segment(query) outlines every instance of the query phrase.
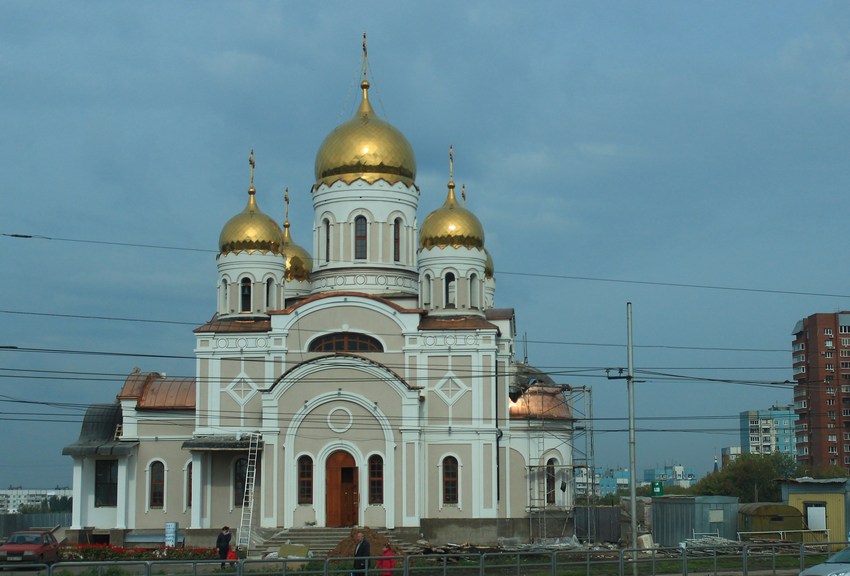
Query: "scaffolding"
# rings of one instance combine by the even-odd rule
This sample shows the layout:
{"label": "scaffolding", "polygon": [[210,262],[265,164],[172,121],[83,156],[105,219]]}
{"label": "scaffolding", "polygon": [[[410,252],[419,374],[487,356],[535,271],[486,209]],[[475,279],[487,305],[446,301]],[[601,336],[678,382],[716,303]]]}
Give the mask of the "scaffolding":
{"label": "scaffolding", "polygon": [[[588,510],[583,525],[586,542],[596,542],[596,517],[593,511],[593,506],[597,492],[595,466],[592,403],[592,389],[588,386],[571,388],[570,397],[574,418],[572,455],[573,453],[573,484],[572,489],[575,496],[575,505],[584,504]],[[582,491],[578,486],[576,481],[578,469],[584,469],[585,482]]]}
{"label": "scaffolding", "polygon": [[[528,491],[529,532],[532,537],[543,538],[562,537],[566,535],[570,518],[574,518],[574,510],[579,501],[575,472],[578,467],[591,471],[590,478],[594,478],[592,419],[592,403],[590,389],[586,387],[573,388],[564,385],[558,387],[569,410],[571,425],[565,438],[559,438],[562,429],[551,425],[552,421],[532,414],[531,405],[542,406],[542,399],[535,400],[534,394],[543,394],[548,387],[528,386],[523,394],[526,398],[528,421],[528,451],[529,463],[527,467]],[[560,463],[546,457],[547,438],[553,438],[569,445],[570,462]],[[595,519],[589,514],[583,528],[590,541],[595,538]],[[557,491],[569,494],[558,499]],[[596,491],[591,483],[590,496]],[[556,519],[564,521],[557,523],[557,527],[552,525]]]}

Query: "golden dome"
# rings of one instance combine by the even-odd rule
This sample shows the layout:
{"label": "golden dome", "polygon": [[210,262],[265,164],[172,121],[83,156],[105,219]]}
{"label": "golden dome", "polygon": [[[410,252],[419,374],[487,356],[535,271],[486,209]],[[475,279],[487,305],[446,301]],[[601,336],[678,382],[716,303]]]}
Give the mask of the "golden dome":
{"label": "golden dome", "polygon": [[308,281],[312,269],[312,258],[306,250],[292,241],[289,230],[290,226],[288,220],[284,222],[282,249],[282,253],[286,256],[286,266],[285,281]]}
{"label": "golden dome", "polygon": [[244,210],[229,220],[222,230],[219,240],[219,246],[221,254],[226,254],[232,252],[253,251],[269,252],[280,255],[283,242],[283,234],[275,221],[260,210],[255,199],[255,190],[252,185],[249,190],[249,200]]}
{"label": "golden dome", "polygon": [[315,173],[316,185],[325,184],[330,185],[339,180],[349,184],[361,178],[371,184],[380,179],[394,184],[400,181],[408,185],[413,185],[416,173],[416,161],[412,147],[403,134],[393,126],[377,117],[368,99],[369,83],[364,79],[361,83],[363,99],[353,118],[339,126],[326,137],[317,154],[315,164]]}
{"label": "golden dome", "polygon": [[484,272],[486,278],[494,278],[494,263],[491,255],[487,249],[483,247],[486,257]]}
{"label": "golden dome", "polygon": [[420,229],[419,242],[420,249],[436,247],[459,246],[482,249],[484,245],[484,229],[477,217],[470,211],[458,203],[454,190],[454,182],[450,180],[447,198],[442,206],[427,216]]}

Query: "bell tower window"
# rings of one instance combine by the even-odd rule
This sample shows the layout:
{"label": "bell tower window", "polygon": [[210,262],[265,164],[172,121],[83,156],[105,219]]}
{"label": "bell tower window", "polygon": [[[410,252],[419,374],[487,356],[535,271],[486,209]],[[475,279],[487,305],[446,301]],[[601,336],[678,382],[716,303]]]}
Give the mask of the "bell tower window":
{"label": "bell tower window", "polygon": [[395,218],[393,226],[393,258],[395,262],[400,262],[401,240],[401,218]]}
{"label": "bell tower window", "polygon": [[225,314],[230,313],[229,290],[228,284],[226,279],[222,279],[220,290],[220,313]]}
{"label": "bell tower window", "polygon": [[470,278],[469,285],[470,294],[469,295],[470,308],[476,309],[480,308],[480,285],[479,278],[477,274],[472,274]]}
{"label": "bell tower window", "polygon": [[266,308],[270,309],[274,306],[273,301],[273,281],[270,277],[266,282]]}
{"label": "bell tower window", "polygon": [[445,276],[445,292],[444,296],[445,308],[456,308],[456,279],[453,273],[449,272]]}
{"label": "bell tower window", "polygon": [[331,247],[330,223],[328,219],[323,219],[324,245],[324,261],[326,264],[330,262],[330,245]]}
{"label": "bell tower window", "polygon": [[240,285],[240,312],[251,312],[251,281],[247,278],[242,278]]}
{"label": "bell tower window", "polygon": [[432,279],[431,275],[427,273],[424,277],[422,285],[422,303],[425,308],[431,305]]}
{"label": "bell tower window", "polygon": [[355,259],[367,259],[367,222],[365,216],[357,216],[355,219],[355,236],[354,240],[355,246]]}

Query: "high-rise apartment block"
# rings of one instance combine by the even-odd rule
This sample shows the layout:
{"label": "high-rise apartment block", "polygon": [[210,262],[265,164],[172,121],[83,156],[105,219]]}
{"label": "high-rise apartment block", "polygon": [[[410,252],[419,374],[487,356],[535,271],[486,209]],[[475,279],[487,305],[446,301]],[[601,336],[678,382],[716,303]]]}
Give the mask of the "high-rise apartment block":
{"label": "high-rise apartment block", "polygon": [[740,413],[740,423],[741,445],[743,453],[764,455],[778,452],[796,457],[796,422],[798,417],[795,411],[795,406],[792,404],[783,406],[773,406],[765,410],[748,410]]}
{"label": "high-rise apartment block", "polygon": [[798,321],[793,331],[792,356],[794,377],[796,382],[794,389],[794,406],[798,419],[796,426],[797,461],[805,466],[818,467],[836,465],[850,469],[850,311],[832,313],[818,313]]}

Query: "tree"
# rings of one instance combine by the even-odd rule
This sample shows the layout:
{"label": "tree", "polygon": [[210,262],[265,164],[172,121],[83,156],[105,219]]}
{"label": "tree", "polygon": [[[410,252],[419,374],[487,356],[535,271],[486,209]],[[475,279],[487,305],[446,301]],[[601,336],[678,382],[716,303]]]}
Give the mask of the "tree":
{"label": "tree", "polygon": [[790,455],[778,453],[767,455],[745,454],[728,464],[720,471],[710,474],[699,481],[693,488],[693,493],[700,495],[722,495],[738,497],[740,502],[781,502],[781,486],[777,480],[798,477],[800,472],[796,463]]}
{"label": "tree", "polygon": [[19,508],[18,512],[22,514],[42,513],[53,512],[70,512],[72,509],[72,498],[65,496],[60,497],[56,496],[51,496],[41,501],[39,504],[28,505],[24,505]]}

